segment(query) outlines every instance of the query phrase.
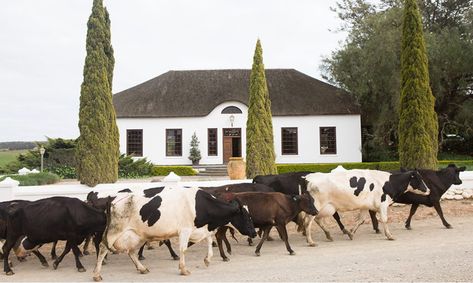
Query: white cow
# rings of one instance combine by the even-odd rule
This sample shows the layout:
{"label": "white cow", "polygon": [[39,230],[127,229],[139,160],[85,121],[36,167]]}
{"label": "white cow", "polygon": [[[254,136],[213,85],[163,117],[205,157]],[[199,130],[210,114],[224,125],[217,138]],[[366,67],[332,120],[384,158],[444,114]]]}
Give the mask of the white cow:
{"label": "white cow", "polygon": [[207,239],[208,251],[204,261],[207,266],[213,254],[212,249],[212,240],[213,230],[230,222],[243,234],[254,237],[256,233],[247,210],[236,202],[232,203],[224,202],[197,188],[166,188],[160,193],[150,198],[139,195],[126,193],[118,194],[111,204],[107,209],[107,225],[100,248],[96,267],[94,271],[94,281],[102,280],[100,273],[103,260],[109,249],[113,252],[127,252],[140,273],[149,273],[148,269],[142,265],[138,259],[136,252],[146,241],[159,241],[178,236],[180,256],[179,269],[182,276],[190,273],[185,266],[185,254],[189,241],[196,243],[204,239]]}
{"label": "white cow", "polygon": [[319,220],[325,217],[331,216],[336,212],[343,212],[347,211],[360,210],[357,222],[351,232],[355,233],[359,226],[364,222],[369,210],[378,212],[380,216],[380,221],[383,223],[385,236],[390,240],[394,240],[387,226],[388,214],[387,210],[389,205],[398,197],[405,192],[411,192],[423,195],[427,195],[431,192],[426,186],[419,173],[415,171],[393,174],[387,172],[374,170],[347,170],[347,171],[328,173],[313,173],[306,176],[306,188],[313,197],[315,206],[319,211],[317,216],[306,215],[304,219],[304,224],[307,241],[310,246],[315,246],[315,242],[312,240],[311,231],[312,220],[316,220],[322,229],[327,233],[328,231]]}

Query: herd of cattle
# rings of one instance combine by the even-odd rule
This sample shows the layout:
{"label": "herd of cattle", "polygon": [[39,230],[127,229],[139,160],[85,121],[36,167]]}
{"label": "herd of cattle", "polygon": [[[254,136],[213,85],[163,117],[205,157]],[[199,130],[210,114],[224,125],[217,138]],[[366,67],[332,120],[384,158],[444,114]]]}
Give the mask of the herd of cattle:
{"label": "herd of cattle", "polygon": [[[214,234],[222,259],[228,261],[223,248],[223,242],[228,252],[232,251],[226,235],[228,231],[234,237],[235,230],[248,237],[249,244],[258,234],[261,238],[254,253],[259,256],[263,244],[268,238],[270,230],[275,227],[287,250],[291,255],[295,254],[289,243],[286,225],[293,220],[299,225],[298,230],[304,233],[310,247],[315,245],[311,235],[311,225],[315,221],[325,233],[327,239],[331,240],[330,233],[320,220],[325,217],[334,217],[341,229],[350,239],[369,214],[375,231],[379,234],[377,212],[387,240],[394,239],[387,225],[389,205],[394,202],[412,204],[405,228],[410,229],[411,218],[420,204],[435,208],[446,228],[452,227],[444,218],[440,204],[440,198],[452,184],[462,184],[458,174],[466,169],[452,164],[438,171],[428,170],[417,170],[393,172],[370,170],[349,170],[341,172],[323,173],[302,172],[254,177],[253,183],[236,184],[217,187],[195,188],[185,187],[161,187],[148,189],[141,193],[134,193],[127,188],[111,196],[99,196],[98,192],[90,192],[85,203],[77,198],[53,197],[34,201],[14,200],[0,203],[0,237],[3,248],[4,271],[8,275],[13,275],[9,256],[12,249],[20,261],[29,253],[33,253],[45,267],[49,265],[38,249],[42,244],[66,241],[64,250],[57,258],[54,244],[51,254],[55,258],[53,266],[55,270],[66,255],[72,250],[78,271],[86,271],[79,259],[81,253],[79,246],[85,239],[84,254],[88,253],[86,247],[92,239],[98,256],[93,278],[97,281],[103,280],[99,272],[108,252],[126,252],[140,273],[148,273],[148,269],[140,262],[145,244],[154,240],[166,244],[173,258],[179,261],[179,270],[182,275],[190,274],[185,265],[185,251],[193,244],[206,239],[208,251],[204,261],[207,266],[213,255],[212,245]],[[359,210],[359,216],[353,229],[349,230],[343,226],[338,212]],[[179,256],[173,251],[169,238],[178,237]]]}

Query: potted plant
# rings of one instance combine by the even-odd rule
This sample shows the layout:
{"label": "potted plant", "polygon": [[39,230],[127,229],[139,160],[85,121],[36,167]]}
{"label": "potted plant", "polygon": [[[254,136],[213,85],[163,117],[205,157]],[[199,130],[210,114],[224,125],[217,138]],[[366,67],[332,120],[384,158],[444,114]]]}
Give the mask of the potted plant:
{"label": "potted plant", "polygon": [[194,133],[192,136],[190,144],[191,148],[190,149],[190,154],[188,158],[192,161],[192,165],[198,165],[201,158],[201,154],[199,149],[198,146],[200,142],[199,142],[195,132]]}

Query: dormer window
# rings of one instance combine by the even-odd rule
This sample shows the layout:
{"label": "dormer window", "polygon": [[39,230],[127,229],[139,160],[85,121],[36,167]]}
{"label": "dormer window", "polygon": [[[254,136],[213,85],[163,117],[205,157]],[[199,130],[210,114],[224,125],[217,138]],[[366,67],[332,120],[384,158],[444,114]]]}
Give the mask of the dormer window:
{"label": "dormer window", "polygon": [[241,108],[240,110],[238,107],[234,106],[229,106],[225,108],[224,108],[221,113],[222,114],[242,114]]}

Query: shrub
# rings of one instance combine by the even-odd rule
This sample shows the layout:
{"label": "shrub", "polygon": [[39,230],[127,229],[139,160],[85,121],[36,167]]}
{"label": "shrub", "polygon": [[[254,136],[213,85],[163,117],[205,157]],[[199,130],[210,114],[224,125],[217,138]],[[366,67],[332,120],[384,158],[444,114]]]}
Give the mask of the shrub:
{"label": "shrub", "polygon": [[0,181],[2,181],[7,177],[9,177],[20,182],[19,186],[34,186],[52,184],[56,183],[60,181],[60,177],[58,175],[47,172],[43,172],[41,173],[33,173],[25,175],[8,175],[1,178],[0,177]]}
{"label": "shrub", "polygon": [[55,166],[57,167],[48,168],[48,172],[55,174],[65,179],[77,179],[77,176],[75,167],[67,166]]}
{"label": "shrub", "polygon": [[119,159],[119,178],[136,178],[150,176],[152,175],[153,164],[149,162],[146,158],[137,159],[133,159],[132,156],[128,156],[124,154],[122,154]]}
{"label": "shrub", "polygon": [[196,175],[196,171],[190,166],[154,166],[152,169],[152,175],[155,176],[165,176],[172,172],[180,176],[192,176]]}

